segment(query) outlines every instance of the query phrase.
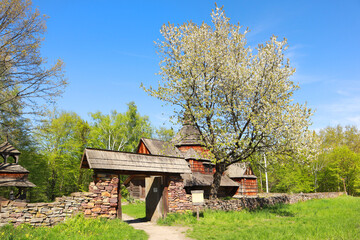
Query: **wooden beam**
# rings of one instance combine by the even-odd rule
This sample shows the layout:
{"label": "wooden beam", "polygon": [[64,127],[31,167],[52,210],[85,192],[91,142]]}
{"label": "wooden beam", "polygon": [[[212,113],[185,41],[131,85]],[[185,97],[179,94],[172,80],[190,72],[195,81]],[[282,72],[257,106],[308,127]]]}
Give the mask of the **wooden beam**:
{"label": "wooden beam", "polygon": [[166,218],[168,211],[169,213],[168,197],[168,183],[169,185],[168,177],[164,175],[163,177],[162,175],[164,187],[163,190],[163,195],[162,193],[163,199],[163,208],[164,210],[163,217]]}
{"label": "wooden beam", "polygon": [[118,182],[118,199],[117,214],[117,218],[121,220],[122,220],[122,213],[121,198],[121,189],[120,174],[118,177],[119,181]]}
{"label": "wooden beam", "polygon": [[176,176],[181,174],[179,173],[163,173],[147,171],[143,172],[144,171],[123,171],[119,170],[103,169],[94,169],[95,172],[100,173],[106,173],[122,175],[137,175],[146,177],[155,176],[162,176],[166,175],[171,176]]}

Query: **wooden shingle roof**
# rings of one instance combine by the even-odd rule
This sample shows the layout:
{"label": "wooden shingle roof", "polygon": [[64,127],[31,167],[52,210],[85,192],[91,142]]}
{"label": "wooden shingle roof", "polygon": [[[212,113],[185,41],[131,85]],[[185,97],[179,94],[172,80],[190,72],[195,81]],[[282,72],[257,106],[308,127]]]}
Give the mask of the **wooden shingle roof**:
{"label": "wooden shingle roof", "polygon": [[192,124],[187,123],[183,125],[183,126],[171,141],[177,146],[198,146],[198,145],[202,146],[203,144],[199,130],[195,128]]}
{"label": "wooden shingle roof", "polygon": [[29,171],[20,165],[19,164],[9,163],[0,163],[0,174],[3,173],[29,173]]}
{"label": "wooden shingle roof", "polygon": [[186,160],[192,159],[199,160],[210,161],[206,156],[198,152],[191,148],[185,152],[180,151],[174,144],[173,142],[168,142],[160,140],[155,139],[141,138],[141,140],[152,155],[159,155],[164,156],[179,157],[183,158]]}
{"label": "wooden shingle roof", "polygon": [[35,187],[37,186],[28,180],[24,178],[12,178],[8,177],[6,178],[0,178],[0,187]]}
{"label": "wooden shingle roof", "polygon": [[173,143],[155,139],[141,138],[141,140],[149,151],[152,155],[172,156],[175,157],[182,157],[181,154],[181,152],[177,149]]}
{"label": "wooden shingle roof", "polygon": [[0,145],[0,153],[15,154],[19,154],[21,153],[7,141],[1,144]]}
{"label": "wooden shingle roof", "polygon": [[81,168],[88,168],[97,170],[101,170],[118,171],[124,174],[141,173],[175,174],[186,173],[191,173],[190,169],[187,162],[182,158],[149,155],[106,150],[86,148],[83,155]]}
{"label": "wooden shingle roof", "polygon": [[[184,180],[184,183],[185,187],[205,186],[210,186],[213,182],[213,175],[207,174],[203,174],[198,172],[194,172],[191,174],[183,174],[181,175]],[[220,186],[223,187],[238,187],[239,185],[238,183],[232,180],[228,177],[226,175],[222,175],[224,176],[221,176],[221,181]]]}
{"label": "wooden shingle roof", "polygon": [[250,164],[245,162],[240,162],[242,163],[235,163],[229,166],[225,172],[226,175],[231,178],[258,178],[254,175],[246,174],[248,169],[249,167],[250,169]]}

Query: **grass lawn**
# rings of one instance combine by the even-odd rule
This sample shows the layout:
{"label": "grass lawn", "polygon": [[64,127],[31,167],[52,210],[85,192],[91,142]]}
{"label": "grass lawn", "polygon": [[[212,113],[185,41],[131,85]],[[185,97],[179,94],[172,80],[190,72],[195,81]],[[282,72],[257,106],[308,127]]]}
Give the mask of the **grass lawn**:
{"label": "grass lawn", "polygon": [[344,196],[333,199],[312,200],[291,205],[280,205],[254,211],[231,212],[211,211],[205,211],[202,218],[197,222],[195,216],[191,213],[181,215],[179,214],[169,214],[167,218],[159,221],[160,224],[171,225],[177,224],[189,226],[193,229],[188,231],[188,236],[195,239],[285,239],[289,240],[296,239],[360,239],[360,198]]}
{"label": "grass lawn", "polygon": [[7,225],[1,228],[0,229],[0,239],[5,240],[15,239],[18,240],[22,239],[41,240],[69,240],[73,239],[80,240],[93,240],[120,239],[124,240],[141,239],[148,239],[147,234],[141,230],[136,230],[127,224],[117,219],[111,220],[97,218],[99,219],[85,219],[82,215],[78,215],[69,219],[65,222],[52,227],[40,227],[34,228],[27,224],[23,224],[15,228],[11,225]]}
{"label": "grass lawn", "polygon": [[145,218],[146,216],[145,202],[143,201],[137,201],[134,203],[130,203],[126,205],[122,205],[122,212],[132,217],[137,218]]}

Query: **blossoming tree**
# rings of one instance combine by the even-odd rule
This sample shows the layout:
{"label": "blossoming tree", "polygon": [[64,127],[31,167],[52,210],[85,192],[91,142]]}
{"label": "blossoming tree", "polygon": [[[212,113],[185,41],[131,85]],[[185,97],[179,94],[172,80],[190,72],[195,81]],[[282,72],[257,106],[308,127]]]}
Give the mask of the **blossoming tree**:
{"label": "blossoming tree", "polygon": [[162,57],[160,74],[162,78],[157,88],[150,87],[145,89],[150,95],[177,106],[175,116],[181,119],[186,112],[201,135],[204,146],[211,151],[211,157],[216,169],[210,195],[215,198],[221,181],[221,176],[228,166],[234,163],[245,161],[253,154],[258,151],[272,151],[283,152],[296,151],[299,147],[310,123],[311,110],[304,105],[293,102],[292,94],[300,87],[289,79],[295,71],[284,56],[287,45],[286,39],[279,41],[274,35],[266,43],[258,45],[254,50],[247,45],[246,38],[247,29],[242,33],[240,25],[232,25],[221,7],[212,11],[212,26],[205,23],[200,25],[190,22],[177,26],[170,24],[162,26],[161,33],[164,39],[157,43],[159,55]]}

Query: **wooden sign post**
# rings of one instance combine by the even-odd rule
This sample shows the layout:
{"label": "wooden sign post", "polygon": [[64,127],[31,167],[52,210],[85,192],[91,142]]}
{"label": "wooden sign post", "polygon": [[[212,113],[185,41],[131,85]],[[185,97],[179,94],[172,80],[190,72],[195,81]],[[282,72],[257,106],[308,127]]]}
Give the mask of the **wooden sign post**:
{"label": "wooden sign post", "polygon": [[197,220],[199,220],[199,206],[204,205],[204,190],[193,190],[191,191],[192,197],[192,202],[195,207],[196,205],[197,216]]}

